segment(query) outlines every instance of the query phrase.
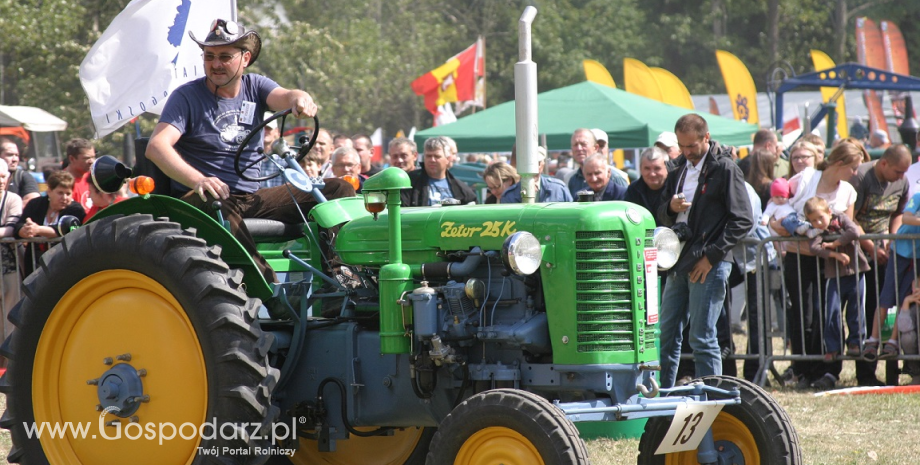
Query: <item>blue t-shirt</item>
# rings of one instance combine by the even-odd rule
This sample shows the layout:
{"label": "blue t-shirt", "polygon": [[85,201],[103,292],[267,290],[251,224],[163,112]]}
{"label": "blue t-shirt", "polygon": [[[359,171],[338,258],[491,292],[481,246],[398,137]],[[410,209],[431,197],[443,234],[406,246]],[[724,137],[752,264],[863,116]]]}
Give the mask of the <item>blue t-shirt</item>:
{"label": "blue t-shirt", "polygon": [[[168,99],[159,121],[176,127],[182,135],[174,147],[188,164],[206,176],[216,177],[227,183],[232,193],[238,194],[255,192],[260,187],[258,182],[243,180],[236,172],[234,166],[235,153],[240,144],[253,128],[262,122],[264,113],[268,110],[266,100],[270,92],[280,86],[272,80],[258,74],[244,74],[241,79],[241,92],[234,98],[220,98],[208,89],[204,78],[197,79],[178,87]],[[261,134],[252,138],[244,151],[240,166],[244,167],[253,163],[257,157],[256,150],[262,146]],[[183,194],[191,189],[173,180],[171,185],[173,192]],[[252,177],[260,176],[260,164],[256,163],[245,172]]]}
{"label": "blue t-shirt", "polygon": [[[900,240],[895,240],[895,250],[897,254],[902,257],[913,258],[920,258],[920,239],[915,240],[909,239],[904,239]],[[920,216],[920,192],[912,196],[906,205],[903,211],[912,213],[916,216]],[[897,235],[908,234],[920,234],[920,226],[913,226],[902,224],[897,231]]]}
{"label": "blue t-shirt", "polygon": [[443,179],[433,179],[429,178],[429,206],[438,205],[446,199],[454,199],[447,177]]}
{"label": "blue t-shirt", "polygon": [[[570,202],[574,200],[571,196],[565,183],[558,179],[543,175],[541,175],[537,203],[562,202]],[[520,182],[514,184],[505,190],[501,198],[501,203],[521,203],[522,201]]]}

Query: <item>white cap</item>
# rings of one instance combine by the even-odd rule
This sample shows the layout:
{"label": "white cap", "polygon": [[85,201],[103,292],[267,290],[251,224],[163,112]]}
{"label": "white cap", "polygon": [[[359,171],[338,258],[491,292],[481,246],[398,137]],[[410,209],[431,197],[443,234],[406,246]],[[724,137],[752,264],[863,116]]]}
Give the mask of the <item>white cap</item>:
{"label": "white cap", "polygon": [[600,129],[596,128],[592,129],[591,130],[591,131],[597,141],[601,141],[601,140],[608,144],[609,141],[608,136],[606,132]]}
{"label": "white cap", "polygon": [[874,136],[879,139],[882,143],[889,143],[889,141],[888,134],[884,131],[880,129],[878,129],[873,132],[873,136]]}
{"label": "white cap", "polygon": [[541,146],[537,146],[536,152],[535,155],[535,160],[538,162],[543,161],[545,160],[547,156],[547,152],[545,148]]}
{"label": "white cap", "polygon": [[674,147],[678,147],[678,143],[677,138],[675,133],[666,131],[661,133],[656,140],[655,144],[661,144],[669,148]]}
{"label": "white cap", "polygon": [[[275,120],[270,122],[265,126],[275,130],[278,126],[277,121],[279,120]],[[273,114],[272,112],[265,112],[263,116],[263,121],[264,121],[270,118]]]}

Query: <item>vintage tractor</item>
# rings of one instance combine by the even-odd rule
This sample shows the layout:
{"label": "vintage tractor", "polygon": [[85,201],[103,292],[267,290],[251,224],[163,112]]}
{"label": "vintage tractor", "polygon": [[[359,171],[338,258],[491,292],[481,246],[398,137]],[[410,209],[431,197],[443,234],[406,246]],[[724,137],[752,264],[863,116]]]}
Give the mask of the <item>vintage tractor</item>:
{"label": "vintage tractor", "polygon": [[[659,390],[656,380],[657,268],[672,265],[680,249],[674,233],[658,228],[645,209],[623,202],[401,208],[399,192],[409,186],[407,173],[392,167],[365,181],[362,196],[323,202],[305,214],[304,224],[290,225],[267,220],[246,220],[249,229],[282,282],[268,284],[218,213],[199,210],[168,196],[147,194],[110,206],[43,255],[36,271],[23,282],[24,299],[10,313],[16,329],[0,350],[10,363],[0,387],[8,400],[0,425],[12,431],[11,463],[60,465],[252,463],[339,464],[588,464],[590,459],[573,421],[616,421],[650,417],[639,451],[639,463],[800,464],[802,456],[789,418],[768,395],[751,383],[727,377],[709,377],[679,388]],[[296,163],[311,145],[280,147],[271,159],[282,165],[290,189],[318,192]],[[133,173],[113,159],[101,157],[93,167],[93,180],[103,191],[116,189]]]}

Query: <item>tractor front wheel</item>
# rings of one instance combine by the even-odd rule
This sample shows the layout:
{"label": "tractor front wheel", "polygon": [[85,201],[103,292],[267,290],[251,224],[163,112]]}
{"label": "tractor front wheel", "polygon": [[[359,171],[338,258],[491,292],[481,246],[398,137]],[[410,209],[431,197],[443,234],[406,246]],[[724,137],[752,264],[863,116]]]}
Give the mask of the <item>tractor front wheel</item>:
{"label": "tractor front wheel", "polygon": [[426,463],[430,465],[488,465],[493,464],[516,465],[583,465],[589,463],[585,445],[572,422],[567,419],[562,411],[540,396],[524,391],[509,389],[499,389],[480,393],[469,398],[456,407],[442,422],[432,441]]}
{"label": "tractor front wheel", "polygon": [[[711,376],[694,380],[725,390],[739,389],[741,396],[742,404],[725,406],[717,416],[712,426],[713,437],[716,449],[720,455],[720,463],[747,464],[799,465],[803,463],[799,441],[789,416],[768,393],[754,384],[742,379],[724,376]],[[649,419],[639,445],[638,465],[695,465],[699,463],[696,450],[669,454],[653,455],[670,427],[671,417],[657,417]]]}
{"label": "tractor front wheel", "polygon": [[[10,319],[17,328],[0,350],[10,361],[7,373],[0,381],[0,390],[7,395],[7,408],[0,425],[10,430],[13,444],[8,461],[32,465],[201,464],[207,462],[233,464],[264,463],[270,439],[266,433],[279,412],[269,400],[279,373],[266,362],[271,336],[261,331],[256,316],[260,301],[248,298],[242,288],[242,272],[230,269],[220,258],[220,250],[173,223],[143,215],[106,218],[79,228],[42,256],[40,267],[23,282],[24,299],[11,311]],[[57,428],[64,434],[48,434]]]}

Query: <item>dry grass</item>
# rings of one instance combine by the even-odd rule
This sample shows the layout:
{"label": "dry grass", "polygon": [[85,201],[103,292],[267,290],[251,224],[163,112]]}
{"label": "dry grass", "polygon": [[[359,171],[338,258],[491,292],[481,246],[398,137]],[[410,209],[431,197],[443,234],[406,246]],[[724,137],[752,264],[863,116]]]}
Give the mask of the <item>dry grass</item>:
{"label": "dry grass", "polygon": [[[833,396],[816,397],[814,393],[784,388],[766,389],[789,414],[799,437],[805,465],[899,465],[917,463],[920,452],[920,442],[916,439],[920,426],[920,395],[912,394]],[[620,440],[597,439],[586,442],[593,465],[616,465],[635,464],[638,453],[638,439]],[[848,387],[856,385],[853,362],[845,362],[839,387]],[[879,364],[878,378],[884,379],[884,364]],[[789,364],[777,361],[777,368],[781,371]],[[908,381],[910,377],[901,376],[902,385]]]}
{"label": "dry grass", "polygon": [[[917,439],[917,429],[920,424],[920,395],[875,395],[815,397],[811,393],[774,391],[770,393],[789,412],[799,437],[804,457],[804,463],[811,465],[859,465],[869,464],[888,465],[916,463],[920,452],[920,443]],[[593,465],[623,465],[636,463],[638,440],[626,440],[614,441],[601,439],[587,442]]]}

